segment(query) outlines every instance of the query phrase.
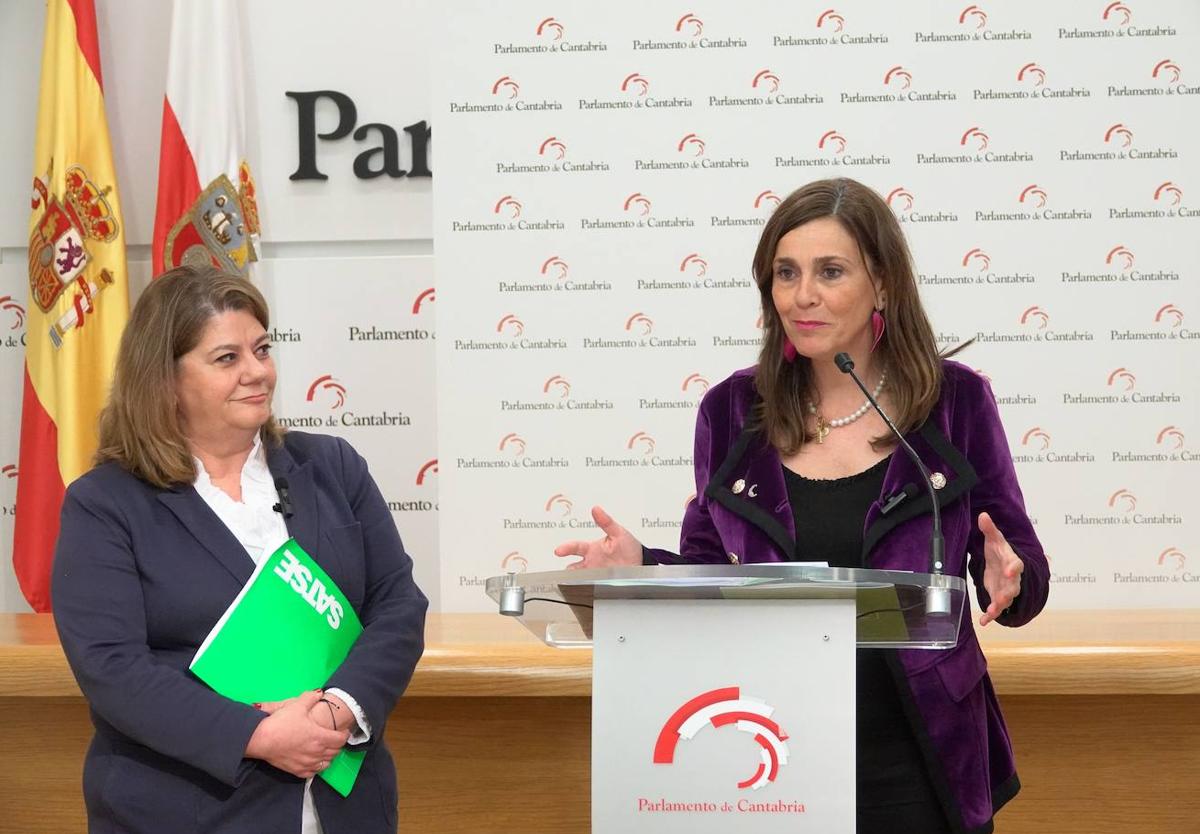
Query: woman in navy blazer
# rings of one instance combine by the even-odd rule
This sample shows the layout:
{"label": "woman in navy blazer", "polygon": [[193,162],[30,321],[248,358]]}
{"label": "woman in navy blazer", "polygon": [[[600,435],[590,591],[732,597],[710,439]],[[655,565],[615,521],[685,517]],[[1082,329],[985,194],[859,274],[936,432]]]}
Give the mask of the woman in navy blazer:
{"label": "woman in navy blazer", "polygon": [[[1024,625],[1042,609],[1048,596],[1049,565],[1026,510],[994,398],[987,381],[961,364],[941,358],[920,300],[906,242],[892,211],[875,192],[850,179],[814,181],[780,203],[762,233],[753,264],[763,306],[763,346],[757,366],[736,372],[708,392],[700,406],[695,437],[696,498],[684,513],[679,554],[644,547],[600,508],[592,510],[605,538],[560,544],[558,555],[584,557],[570,567],[600,567],[616,564],[732,563],[825,560],[832,546],[842,566],[928,572],[932,506],[921,476],[852,382],[834,364],[836,354],[846,352],[931,471],[944,524],[946,574],[972,577],[983,612],[980,624]],[[946,652],[904,650],[860,658],[858,832],[991,832],[994,813],[1020,790],[1012,749],[974,630],[968,620],[960,626],[958,646]]]}
{"label": "woman in navy blazer", "polygon": [[[140,298],[122,338],[111,396],[102,417],[97,466],[69,486],[64,502],[53,579],[54,614],[67,659],[90,706],[96,732],[84,765],[84,792],[91,834],[142,832],[146,834],[297,834],[312,831],[382,834],[396,831],[397,777],[383,739],[386,721],[422,653],[426,599],[413,582],[412,568],[386,504],[361,457],[343,439],[279,430],[270,415],[275,373],[269,351],[267,305],[258,290],[241,277],[184,267],[156,279]],[[285,528],[345,592],[365,627],[347,658],[320,691],[275,704],[248,705],[218,695],[188,672],[188,665],[204,638],[249,578],[255,566],[254,541],[263,519],[249,507],[247,474],[255,461],[287,484],[291,513]],[[306,784],[354,734],[370,728],[363,765],[353,791],[344,799],[318,779]],[[195,488],[203,471],[209,493],[220,488],[248,520],[231,528]]]}

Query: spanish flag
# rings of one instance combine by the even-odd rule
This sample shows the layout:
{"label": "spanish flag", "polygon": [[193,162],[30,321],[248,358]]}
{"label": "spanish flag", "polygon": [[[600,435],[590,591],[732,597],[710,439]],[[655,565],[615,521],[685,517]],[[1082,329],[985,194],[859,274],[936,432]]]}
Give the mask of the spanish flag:
{"label": "spanish flag", "polygon": [[36,611],[49,611],[51,563],[65,486],[89,469],[97,442],[97,418],[108,392],[116,352],[129,307],[123,228],[105,112],[94,0],[47,0],[29,230],[29,303],[13,559],[15,572],[25,597]]}

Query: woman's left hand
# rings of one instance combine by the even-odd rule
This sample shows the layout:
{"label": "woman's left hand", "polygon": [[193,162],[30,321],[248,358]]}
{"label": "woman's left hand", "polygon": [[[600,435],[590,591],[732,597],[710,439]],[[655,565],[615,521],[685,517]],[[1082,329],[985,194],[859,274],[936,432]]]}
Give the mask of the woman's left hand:
{"label": "woman's left hand", "polygon": [[984,566],[983,585],[990,599],[989,608],[980,616],[979,624],[984,627],[991,621],[997,619],[1020,593],[1023,563],[986,512],[978,516],[978,527],[984,538]]}

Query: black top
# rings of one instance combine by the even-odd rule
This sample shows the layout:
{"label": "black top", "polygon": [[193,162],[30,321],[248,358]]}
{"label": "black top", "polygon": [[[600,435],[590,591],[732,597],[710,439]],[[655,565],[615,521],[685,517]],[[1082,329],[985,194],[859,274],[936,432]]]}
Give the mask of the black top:
{"label": "black top", "polygon": [[[884,649],[859,649],[857,653],[857,799],[861,832],[864,809],[889,809],[889,813],[904,812],[899,806],[921,805],[933,813],[939,811],[915,737],[904,713]],[[842,479],[811,480],[784,468],[785,482],[794,516],[798,561],[825,561],[832,567],[865,568],[862,551],[867,510],[880,495],[890,457],[884,459],[865,471]]]}

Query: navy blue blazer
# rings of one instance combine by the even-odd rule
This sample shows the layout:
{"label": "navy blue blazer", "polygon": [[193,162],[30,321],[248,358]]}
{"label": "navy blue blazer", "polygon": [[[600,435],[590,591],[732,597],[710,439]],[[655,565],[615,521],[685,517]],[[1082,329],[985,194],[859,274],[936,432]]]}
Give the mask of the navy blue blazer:
{"label": "navy blue blazer", "polygon": [[[98,466],[71,484],[65,495],[51,587],[55,619],[66,657],[89,704],[96,733],[85,760],[83,786],[91,834],[298,834],[301,827],[303,780],[242,754],[264,713],[218,695],[188,672],[188,664],[209,630],[248,580],[255,566],[239,542],[190,485],[159,490],[112,463]],[[413,582],[411,564],[388,508],[362,457],[340,438],[289,431],[282,446],[266,446],[271,474],[287,478],[294,510],[288,531],[343,589],[364,624],[364,632],[328,683],[355,697],[373,729],[359,778],[348,798],[342,798],[319,779],[313,781],[313,798],[326,834],[395,832],[397,796],[394,764],[382,740],[387,719],[422,653],[426,599]]]}

